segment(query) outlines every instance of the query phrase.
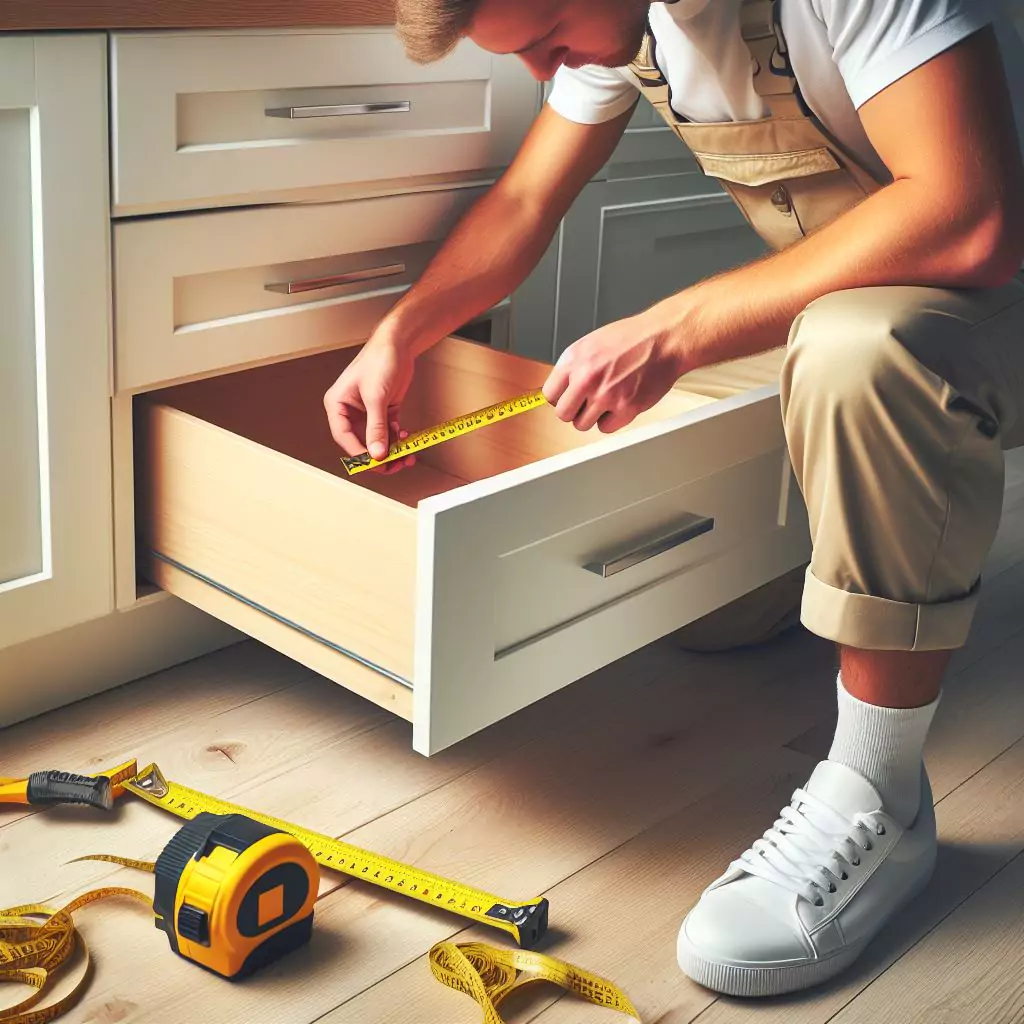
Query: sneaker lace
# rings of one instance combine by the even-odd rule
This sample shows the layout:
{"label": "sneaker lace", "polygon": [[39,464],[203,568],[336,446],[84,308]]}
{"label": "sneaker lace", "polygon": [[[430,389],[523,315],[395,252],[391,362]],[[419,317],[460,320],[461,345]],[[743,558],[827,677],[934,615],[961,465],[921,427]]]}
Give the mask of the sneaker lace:
{"label": "sneaker lace", "polygon": [[798,789],[773,826],[733,863],[733,867],[780,886],[817,906],[823,905],[823,892],[835,893],[838,881],[848,878],[848,868],[860,865],[860,852],[872,849],[872,836],[883,833],[876,828],[869,816],[860,813],[850,819],[806,791]]}

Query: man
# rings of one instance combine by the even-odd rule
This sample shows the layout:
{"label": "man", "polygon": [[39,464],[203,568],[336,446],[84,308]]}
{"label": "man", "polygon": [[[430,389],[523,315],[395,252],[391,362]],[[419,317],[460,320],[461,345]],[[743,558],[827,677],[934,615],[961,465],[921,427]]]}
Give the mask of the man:
{"label": "man", "polygon": [[724,993],[773,994],[816,984],[842,970],[930,879],[936,851],[934,812],[921,754],[950,653],[965,642],[978,596],[980,572],[1000,517],[1004,449],[1024,441],[1024,281],[1017,277],[1024,254],[1024,181],[1013,104],[1024,110],[1024,49],[1002,13],[975,0],[784,0],[758,5],[738,0],[685,0],[649,6],[639,0],[399,0],[399,28],[413,59],[435,60],[465,34],[492,52],[516,52],[539,80],[554,77],[553,93],[509,170],[457,227],[420,281],[386,318],[325,399],[333,435],[345,451],[383,456],[418,353],[513,290],[538,260],[576,194],[613,151],[642,89],[777,253],[673,295],[637,316],[601,328],[570,347],[549,375],[544,392],[561,418],[582,430],[616,431],[661,398],[679,376],[695,368],[789,343],[781,381],[783,418],[793,465],[808,506],[813,544],[801,610],[805,626],[840,645],[839,722],[831,751],[771,828],[707,889],[681,925],[679,964],[694,980]]}

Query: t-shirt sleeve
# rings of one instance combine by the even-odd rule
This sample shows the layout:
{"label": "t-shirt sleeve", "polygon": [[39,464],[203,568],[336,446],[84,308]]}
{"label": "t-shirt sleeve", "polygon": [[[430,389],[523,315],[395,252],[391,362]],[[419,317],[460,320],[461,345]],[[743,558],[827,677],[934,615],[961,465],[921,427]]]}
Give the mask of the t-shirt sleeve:
{"label": "t-shirt sleeve", "polygon": [[894,82],[992,22],[992,13],[987,0],[817,0],[833,51],[833,55],[854,105],[859,107]]}
{"label": "t-shirt sleeve", "polygon": [[555,111],[568,119],[581,124],[596,124],[611,120],[628,110],[636,101],[639,91],[636,85],[618,69],[595,66],[585,66],[577,69],[561,66],[555,74],[548,103]]}

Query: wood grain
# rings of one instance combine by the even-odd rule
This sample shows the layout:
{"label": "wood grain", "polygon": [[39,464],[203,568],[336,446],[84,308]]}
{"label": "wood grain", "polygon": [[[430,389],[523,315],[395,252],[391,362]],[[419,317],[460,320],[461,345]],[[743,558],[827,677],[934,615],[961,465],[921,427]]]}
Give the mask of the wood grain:
{"label": "wood grain", "polygon": [[352,26],[389,24],[395,21],[394,0],[301,0],[297,3],[283,4],[265,0],[92,0],[4,0],[0,5],[0,30],[101,29],[148,29],[279,28],[313,26]]}

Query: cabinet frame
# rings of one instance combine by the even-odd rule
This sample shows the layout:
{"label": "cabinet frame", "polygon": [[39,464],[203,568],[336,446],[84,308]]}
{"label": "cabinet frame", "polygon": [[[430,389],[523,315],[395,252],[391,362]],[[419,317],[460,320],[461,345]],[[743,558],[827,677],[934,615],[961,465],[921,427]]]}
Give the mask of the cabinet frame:
{"label": "cabinet frame", "polygon": [[105,37],[99,34],[0,37],[0,110],[28,113],[32,214],[31,271],[34,313],[31,337],[36,361],[40,570],[0,583],[0,649],[106,615],[113,607],[113,562],[110,431],[110,278]]}

